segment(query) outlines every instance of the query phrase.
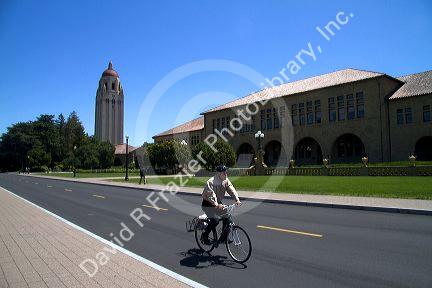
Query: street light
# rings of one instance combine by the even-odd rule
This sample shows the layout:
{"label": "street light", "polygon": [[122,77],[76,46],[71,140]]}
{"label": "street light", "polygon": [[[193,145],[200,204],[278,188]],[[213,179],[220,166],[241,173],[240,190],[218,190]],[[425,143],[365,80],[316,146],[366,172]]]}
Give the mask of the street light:
{"label": "street light", "polygon": [[[182,172],[183,171],[186,172],[186,170],[185,170],[186,166],[187,166],[186,163],[180,163],[179,166]],[[185,139],[184,139],[180,143],[184,147],[186,147],[189,144],[185,141]],[[180,156],[180,155],[182,155],[182,152],[179,151],[180,152],[179,154],[181,154],[179,155],[180,157],[179,157],[180,158],[180,162],[183,162],[184,158],[183,156]]]}
{"label": "street light", "polygon": [[73,168],[73,177],[76,177],[76,151],[77,147],[75,144],[73,148],[74,149],[74,153]]}
{"label": "street light", "polygon": [[263,160],[264,151],[263,151],[261,146],[261,142],[264,137],[264,133],[261,132],[261,131],[257,131],[255,135],[255,139],[257,140],[258,144],[258,148],[257,155],[255,163],[255,175],[265,175],[265,167],[266,167],[263,161],[264,159]]}
{"label": "street light", "polygon": [[128,181],[129,177],[128,179],[128,167],[129,163],[128,159],[129,161],[128,152],[128,143],[129,137],[130,136],[126,135],[126,162],[125,160],[126,168],[125,181]]}
{"label": "street light", "polygon": [[258,150],[261,150],[261,141],[264,137],[264,133],[263,133],[260,131],[258,131],[255,135],[255,139],[257,140],[258,144]]}

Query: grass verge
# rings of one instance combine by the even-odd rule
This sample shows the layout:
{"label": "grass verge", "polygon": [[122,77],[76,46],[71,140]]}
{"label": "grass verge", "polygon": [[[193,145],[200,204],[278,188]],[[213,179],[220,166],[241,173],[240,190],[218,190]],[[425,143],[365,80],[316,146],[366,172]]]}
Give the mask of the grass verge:
{"label": "grass verge", "polygon": [[[417,199],[432,200],[432,177],[406,177],[388,176],[390,177],[348,176],[243,176],[239,177],[230,177],[233,184],[238,190],[253,191],[262,191],[282,193],[305,194],[347,196],[371,197],[390,198]],[[185,175],[182,182],[188,179],[185,186],[192,187],[203,187],[208,178],[204,177],[195,177],[187,178]],[[179,186],[180,180],[173,177],[163,177],[159,178],[147,178],[148,184],[164,185],[173,180]],[[134,183],[138,183],[139,179],[131,179],[127,182]],[[109,181],[124,182],[123,179],[114,179]]]}

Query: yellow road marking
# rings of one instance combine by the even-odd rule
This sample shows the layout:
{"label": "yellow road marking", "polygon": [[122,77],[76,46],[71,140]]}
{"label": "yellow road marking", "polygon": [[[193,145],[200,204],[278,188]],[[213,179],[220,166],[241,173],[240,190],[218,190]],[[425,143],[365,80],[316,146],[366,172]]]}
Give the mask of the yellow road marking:
{"label": "yellow road marking", "polygon": [[292,230],[283,229],[279,228],[266,226],[258,225],[257,224],[257,228],[272,230],[282,232],[298,234],[303,235],[314,237],[318,237],[319,238],[323,237],[323,235],[310,233],[298,231]]}
{"label": "yellow road marking", "polygon": [[72,190],[70,189],[64,189],[64,191],[68,192],[72,192]]}
{"label": "yellow road marking", "polygon": [[163,208],[159,208],[149,205],[143,205],[145,204],[141,205],[148,208],[152,208],[156,210],[160,211],[163,210],[161,211],[166,211],[169,209]]}
{"label": "yellow road marking", "polygon": [[95,194],[91,196],[93,196],[99,198],[105,199],[105,196],[97,195]]}

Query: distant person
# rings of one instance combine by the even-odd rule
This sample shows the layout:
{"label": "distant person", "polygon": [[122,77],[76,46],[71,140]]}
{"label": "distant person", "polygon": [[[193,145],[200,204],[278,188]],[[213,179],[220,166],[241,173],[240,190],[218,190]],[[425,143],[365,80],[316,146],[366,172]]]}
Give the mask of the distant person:
{"label": "distant person", "polygon": [[140,167],[140,179],[139,183],[140,185],[142,181],[144,185],[145,183],[146,185],[146,178],[145,174],[146,170],[144,167]]}

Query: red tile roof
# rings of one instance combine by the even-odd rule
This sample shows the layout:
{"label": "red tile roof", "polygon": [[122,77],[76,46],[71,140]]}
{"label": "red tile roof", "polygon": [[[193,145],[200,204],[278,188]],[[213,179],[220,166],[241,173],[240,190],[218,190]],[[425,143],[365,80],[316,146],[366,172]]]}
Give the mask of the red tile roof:
{"label": "red tile roof", "polygon": [[389,98],[391,100],[409,97],[423,95],[428,94],[432,94],[432,70],[413,74],[397,78],[405,83]]}
{"label": "red tile roof", "polygon": [[314,90],[338,85],[367,79],[387,75],[382,73],[349,68],[309,78],[272,87],[265,89],[233,101],[219,106],[202,113],[203,114],[234,107],[245,105],[249,103],[252,103],[267,99],[271,99],[285,96]]}
{"label": "red tile roof", "polygon": [[179,133],[190,132],[204,129],[204,116],[200,116],[202,117],[197,118],[185,123],[168,130],[153,136],[153,138],[157,137],[170,135]]}
{"label": "red tile roof", "polygon": [[[126,144],[125,143],[121,144],[115,145],[115,155],[125,155],[126,153]],[[138,148],[130,145],[128,145],[128,153],[129,153],[137,149]]]}

